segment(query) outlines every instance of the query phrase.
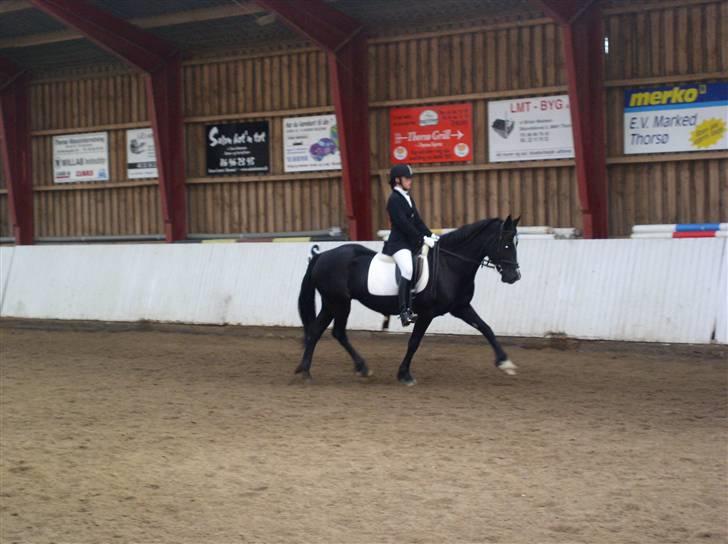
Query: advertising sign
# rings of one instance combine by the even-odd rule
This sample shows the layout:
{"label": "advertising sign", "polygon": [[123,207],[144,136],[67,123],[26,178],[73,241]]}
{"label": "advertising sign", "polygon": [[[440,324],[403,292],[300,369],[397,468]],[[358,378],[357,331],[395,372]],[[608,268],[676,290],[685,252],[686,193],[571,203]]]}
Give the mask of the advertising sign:
{"label": "advertising sign", "polygon": [[685,84],[648,89],[638,89],[624,90],[624,154],[633,154],[717,150],[728,150],[728,82],[721,83]]}
{"label": "advertising sign", "polygon": [[[296,172],[330,170],[336,170],[341,169],[341,157],[339,147],[338,129],[335,114],[328,115],[288,118],[284,118],[284,172]],[[364,154],[368,150],[362,150]]]}
{"label": "advertising sign", "polygon": [[240,172],[267,172],[269,168],[269,121],[259,121],[257,122],[235,123],[206,125],[205,129],[206,139],[206,171],[208,175],[233,174]]}
{"label": "advertising sign", "polygon": [[156,162],[155,145],[152,128],[144,128],[142,129],[131,129],[126,131],[127,161],[127,175],[128,179],[133,179],[154,178],[158,177]]}
{"label": "advertising sign", "polygon": [[88,182],[93,181],[109,181],[108,148],[108,136],[107,132],[63,135],[53,137],[53,149],[54,183]]}
{"label": "advertising sign", "polygon": [[398,108],[390,110],[390,159],[394,163],[466,162],[472,159],[472,104],[459,104],[410,108]]}
{"label": "advertising sign", "polygon": [[568,95],[533,97],[488,102],[489,162],[529,161],[538,160],[574,158],[574,151],[572,129]]}

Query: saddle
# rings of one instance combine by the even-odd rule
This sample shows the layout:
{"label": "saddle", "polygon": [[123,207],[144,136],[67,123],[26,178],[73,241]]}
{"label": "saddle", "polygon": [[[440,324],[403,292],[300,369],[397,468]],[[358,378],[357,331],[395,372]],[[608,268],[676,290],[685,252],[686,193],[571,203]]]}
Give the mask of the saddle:
{"label": "saddle", "polygon": [[[370,264],[368,272],[367,285],[370,294],[380,296],[397,296],[398,292],[398,285],[401,275],[393,257],[384,254],[380,252],[375,255]],[[418,293],[424,290],[429,280],[429,268],[427,256],[430,247],[423,245],[422,249],[415,259],[413,275],[414,293]]]}

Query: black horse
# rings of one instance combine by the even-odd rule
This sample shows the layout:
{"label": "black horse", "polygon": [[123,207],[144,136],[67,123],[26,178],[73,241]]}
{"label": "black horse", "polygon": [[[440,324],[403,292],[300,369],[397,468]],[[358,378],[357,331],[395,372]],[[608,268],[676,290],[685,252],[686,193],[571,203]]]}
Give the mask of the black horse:
{"label": "black horse", "polygon": [[[428,285],[414,299],[414,311],[419,315],[408,343],[407,352],[399,368],[397,379],[404,384],[413,386],[416,382],[410,372],[410,364],[424,334],[434,318],[449,312],[479,330],[494,348],[496,367],[510,375],[515,374],[516,367],[508,358],[491,329],[478,315],[470,303],[474,294],[474,281],[476,273],[481,266],[488,266],[496,269],[501,275],[502,281],[511,284],[521,278],[516,252],[518,218],[513,221],[509,215],[506,220],[488,219],[469,224],[443,236],[427,256],[430,271]],[[318,254],[314,245],[308,267],[302,282],[298,303],[300,316],[304,325],[305,351],[296,372],[309,379],[313,353],[319,339],[333,319],[333,334],[353,359],[356,374],[364,377],[372,375],[365,361],[352,346],[347,338],[346,326],[353,298],[369,308],[386,316],[399,314],[397,296],[373,296],[367,289],[368,269],[376,252],[357,244],[346,244]],[[315,312],[315,289],[321,294],[322,308],[317,316]]]}

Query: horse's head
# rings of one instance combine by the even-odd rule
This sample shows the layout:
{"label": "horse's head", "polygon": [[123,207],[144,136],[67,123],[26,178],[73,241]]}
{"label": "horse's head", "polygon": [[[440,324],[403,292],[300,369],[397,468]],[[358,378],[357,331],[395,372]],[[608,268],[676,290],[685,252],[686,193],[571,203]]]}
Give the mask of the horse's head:
{"label": "horse's head", "polygon": [[517,225],[521,217],[512,220],[510,214],[502,224],[496,247],[492,254],[488,256],[491,264],[501,275],[502,281],[509,284],[513,284],[521,278],[517,256]]}

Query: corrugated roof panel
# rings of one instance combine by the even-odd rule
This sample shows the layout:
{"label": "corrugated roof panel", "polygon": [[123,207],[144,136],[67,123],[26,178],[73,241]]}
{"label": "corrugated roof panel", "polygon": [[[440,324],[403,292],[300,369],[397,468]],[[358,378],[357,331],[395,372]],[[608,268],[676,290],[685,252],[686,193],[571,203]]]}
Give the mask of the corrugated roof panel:
{"label": "corrugated roof panel", "polygon": [[277,23],[261,26],[255,22],[255,18],[249,15],[163,27],[154,29],[154,35],[176,44],[181,49],[187,51],[199,51],[208,49],[241,48],[250,48],[273,42],[280,42],[303,41],[302,37],[287,26]]}
{"label": "corrugated roof panel", "polygon": [[448,24],[465,21],[472,22],[518,11],[534,12],[534,7],[529,0],[370,0],[364,2],[358,0],[338,0],[330,5],[336,9],[363,23],[371,35],[398,28],[402,34],[410,34],[423,30],[417,26],[427,23],[429,25]]}
{"label": "corrugated roof panel", "polygon": [[[148,17],[170,13],[177,13],[183,11],[208,8],[218,6],[234,4],[232,0],[155,0],[151,2],[147,1],[131,0],[92,0],[89,2],[96,7],[124,19],[131,19]],[[241,4],[245,2],[241,0]]]}
{"label": "corrugated roof panel", "polygon": [[124,64],[114,56],[87,40],[81,39],[58,43],[53,43],[21,48],[0,49],[0,55],[4,56],[21,66],[34,70],[42,70],[105,63],[113,63]]}
{"label": "corrugated roof panel", "polygon": [[19,36],[21,36],[66,30],[66,26],[42,12],[34,8],[5,13],[0,15],[0,37],[3,39]]}

